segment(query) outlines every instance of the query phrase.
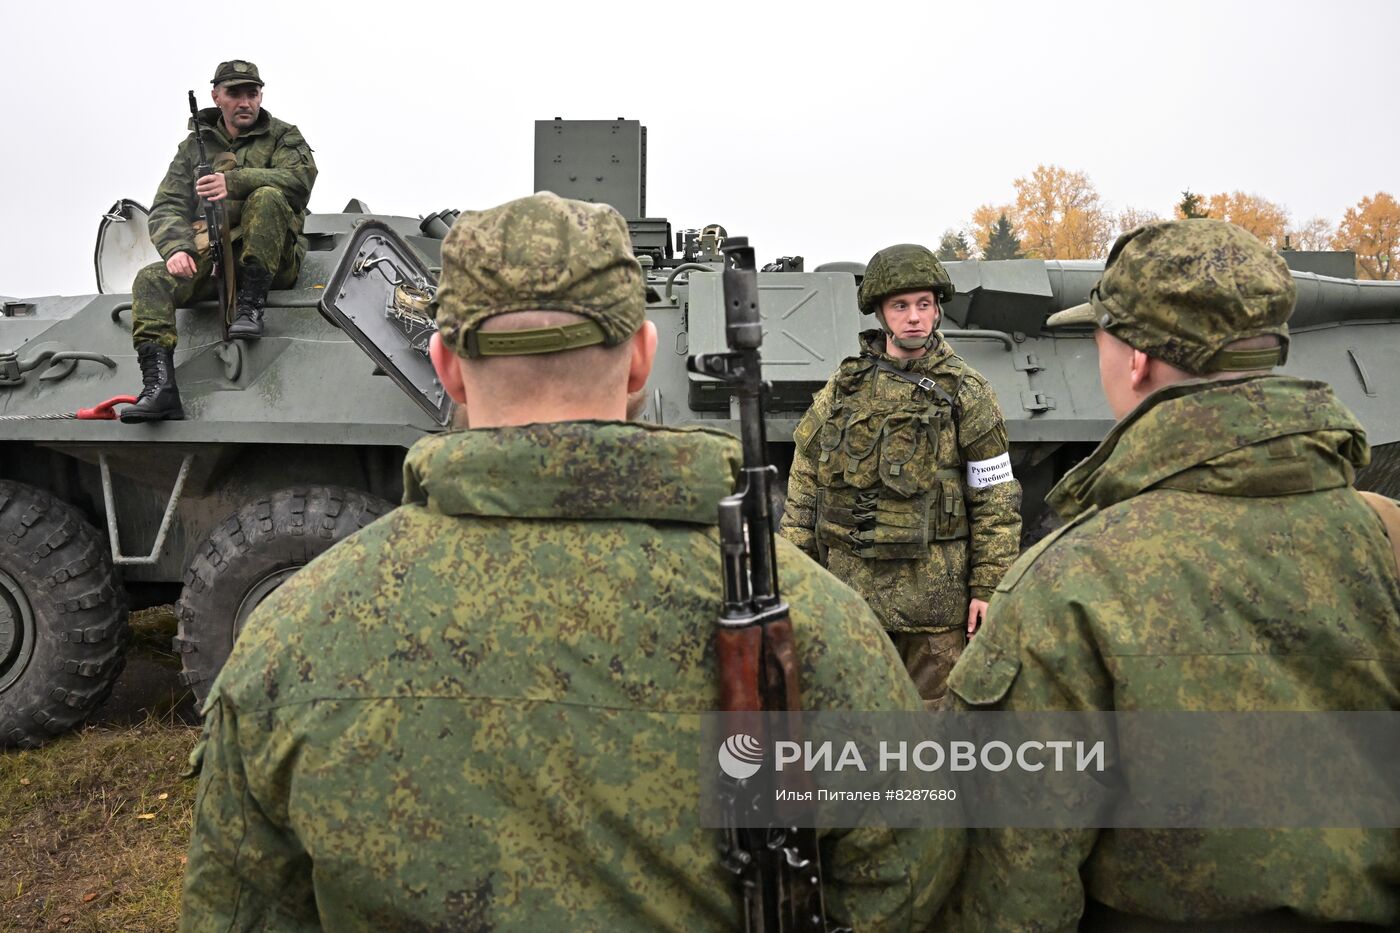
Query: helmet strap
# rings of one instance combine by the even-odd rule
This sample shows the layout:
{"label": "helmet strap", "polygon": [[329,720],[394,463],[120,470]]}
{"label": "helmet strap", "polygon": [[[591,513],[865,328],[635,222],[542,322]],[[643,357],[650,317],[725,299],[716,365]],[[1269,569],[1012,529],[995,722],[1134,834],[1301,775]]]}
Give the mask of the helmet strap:
{"label": "helmet strap", "polygon": [[886,339],[901,349],[908,350],[928,349],[934,347],[938,340],[938,328],[936,324],[927,337],[922,339],[916,338],[903,338],[894,336],[885,319],[883,309],[876,309],[873,313],[886,335]]}

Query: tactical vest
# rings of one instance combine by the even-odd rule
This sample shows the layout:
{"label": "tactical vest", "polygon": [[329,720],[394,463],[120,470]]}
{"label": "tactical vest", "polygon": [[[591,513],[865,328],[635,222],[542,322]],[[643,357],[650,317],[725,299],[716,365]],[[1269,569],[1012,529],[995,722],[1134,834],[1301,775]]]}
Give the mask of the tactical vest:
{"label": "tactical vest", "polygon": [[[951,395],[924,374],[906,371],[869,355],[845,363],[835,378],[835,403],[830,416],[818,431],[815,455],[818,488],[816,496],[816,538],[823,560],[827,548],[840,547],[863,559],[927,559],[931,543],[966,538],[969,533],[962,478],[963,463],[958,438],[958,412],[955,400],[967,370],[955,357],[957,382]],[[911,384],[912,395],[898,398],[876,396],[875,382],[883,370]]]}

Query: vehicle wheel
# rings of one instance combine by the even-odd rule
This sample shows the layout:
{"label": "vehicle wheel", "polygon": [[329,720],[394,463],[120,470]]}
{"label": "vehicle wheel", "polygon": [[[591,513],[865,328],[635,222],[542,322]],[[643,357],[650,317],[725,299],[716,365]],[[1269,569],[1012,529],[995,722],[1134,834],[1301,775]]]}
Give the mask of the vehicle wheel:
{"label": "vehicle wheel", "polygon": [[1400,498],[1400,443],[1392,443],[1373,447],[1371,463],[1365,468],[1358,472],[1355,485],[1358,489],[1372,491],[1393,498]]}
{"label": "vehicle wheel", "polygon": [[124,653],[129,636],[124,590],[118,585],[109,553],[100,535],[77,510],[40,489],[0,480],[0,747],[34,747],[81,724],[108,696],[124,664]]}
{"label": "vehicle wheel", "polygon": [[198,549],[186,575],[177,609],[178,633],[172,644],[182,658],[181,682],[190,687],[202,704],[252,610],[285,580],[323,552],[393,508],[383,499],[352,489],[327,485],[282,490],[248,503],[217,525]]}
{"label": "vehicle wheel", "polygon": [[1023,522],[1023,527],[1020,542],[1020,552],[1023,552],[1039,542],[1064,524],[1057,514],[1048,506],[1043,506],[1035,521],[1027,523]]}

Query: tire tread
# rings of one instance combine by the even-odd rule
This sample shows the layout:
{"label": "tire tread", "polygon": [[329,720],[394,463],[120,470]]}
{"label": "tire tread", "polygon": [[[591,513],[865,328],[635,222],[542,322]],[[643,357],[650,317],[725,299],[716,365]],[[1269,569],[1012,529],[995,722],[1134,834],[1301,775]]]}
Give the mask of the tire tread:
{"label": "tire tread", "polygon": [[125,595],[100,534],[77,509],[41,489],[0,479],[0,567],[19,582],[31,604],[37,630],[33,654],[23,676],[0,695],[0,746],[35,747],[78,726],[106,699],[122,669],[130,636]]}
{"label": "tire tread", "polygon": [[182,659],[181,683],[190,687],[202,705],[232,648],[235,616],[249,588],[268,573],[286,567],[301,566],[392,509],[393,505],[368,493],[346,487],[313,485],[289,487],[249,501],[216,525],[198,548],[184,576],[184,586],[176,608],[178,627],[171,647]]}

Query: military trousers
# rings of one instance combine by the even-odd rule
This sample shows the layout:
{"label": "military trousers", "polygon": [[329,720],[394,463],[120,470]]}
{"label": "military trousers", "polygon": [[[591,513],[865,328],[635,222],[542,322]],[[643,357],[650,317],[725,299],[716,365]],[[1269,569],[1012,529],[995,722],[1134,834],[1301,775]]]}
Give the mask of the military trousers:
{"label": "military trousers", "polygon": [[[132,287],[133,345],[153,344],[172,349],[177,345],[176,309],[201,300],[217,299],[217,286],[211,277],[212,263],[209,251],[196,255],[196,272],[191,278],[179,278],[169,272],[164,262],[152,263],[138,272]],[[240,264],[255,260],[273,272],[272,288],[286,288],[295,282],[299,269],[297,239],[292,230],[295,215],[281,191],[267,185],[252,192],[243,205],[240,231],[233,244],[234,260]]]}
{"label": "military trousers", "polygon": [[937,710],[946,692],[949,674],[967,644],[966,630],[962,627],[927,633],[887,632],[918,691],[926,710]]}

